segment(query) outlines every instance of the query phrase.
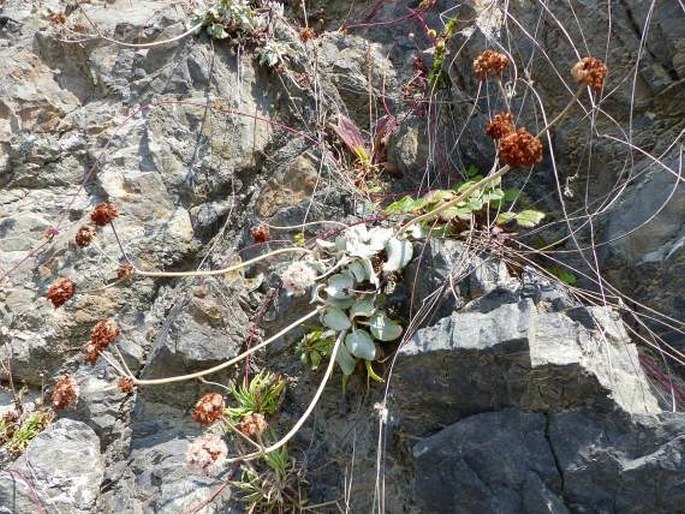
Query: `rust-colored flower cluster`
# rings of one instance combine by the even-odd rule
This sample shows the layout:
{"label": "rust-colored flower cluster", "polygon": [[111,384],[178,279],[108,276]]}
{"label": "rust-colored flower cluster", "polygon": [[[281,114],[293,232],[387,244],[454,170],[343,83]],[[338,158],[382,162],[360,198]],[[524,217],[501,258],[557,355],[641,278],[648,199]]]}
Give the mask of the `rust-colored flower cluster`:
{"label": "rust-colored flower cluster", "polygon": [[602,89],[609,68],[601,60],[591,57],[585,57],[578,62],[572,67],[571,72],[572,75],[578,84],[588,86],[597,91]]}
{"label": "rust-colored flower cluster", "polygon": [[252,238],[255,243],[262,243],[267,242],[270,238],[270,229],[267,225],[262,224],[251,229],[251,234]]}
{"label": "rust-colored flower cluster", "polygon": [[47,294],[47,299],[52,302],[53,306],[57,308],[67,302],[75,293],[75,284],[72,280],[63,277],[55,281],[49,288]]}
{"label": "rust-colored flower cluster", "polygon": [[475,74],[481,81],[486,79],[489,76],[496,77],[500,75],[508,65],[509,61],[506,55],[490,50],[486,50],[477,56],[473,63],[473,69]]}
{"label": "rust-colored flower cluster", "polygon": [[116,206],[110,202],[106,202],[97,205],[91,213],[90,218],[92,222],[99,226],[104,226],[108,224],[116,218],[120,214]]}
{"label": "rust-colored flower cluster", "polygon": [[79,388],[74,378],[70,375],[66,375],[57,380],[51,398],[53,406],[57,411],[65,408],[70,405],[75,406],[78,400],[79,394]]}
{"label": "rust-colored flower cluster", "polygon": [[315,31],[310,27],[305,27],[300,30],[299,35],[300,40],[304,43],[308,41],[317,37],[317,35]]}
{"label": "rust-colored flower cluster", "polygon": [[78,229],[75,238],[75,242],[79,247],[83,248],[89,246],[93,238],[96,234],[95,230],[92,226],[84,225]]}
{"label": "rust-colored flower cluster", "polygon": [[130,393],[134,390],[135,386],[133,381],[130,377],[122,376],[117,380],[117,387],[121,392],[126,394]]}
{"label": "rust-colored flower cluster", "polygon": [[486,126],[485,131],[486,135],[493,139],[497,140],[501,139],[515,131],[515,128],[512,114],[508,112],[498,113]]}
{"label": "rust-colored flower cluster", "polygon": [[511,133],[500,140],[499,147],[499,155],[500,159],[503,163],[512,167],[528,167],[542,160],[542,144],[539,138],[532,135],[524,128],[520,128],[516,131]]}
{"label": "rust-colored flower cluster", "polygon": [[123,264],[118,267],[117,272],[117,280],[123,280],[129,278],[133,272],[134,268],[131,264]]}
{"label": "rust-colored flower cluster", "polygon": [[203,395],[196,403],[192,416],[195,421],[201,425],[207,426],[219,420],[223,415],[225,407],[225,402],[223,396],[216,392],[210,392]]}
{"label": "rust-colored flower cluster", "polygon": [[84,344],[84,348],[85,358],[88,363],[93,364],[96,362],[102,352],[116,339],[120,332],[118,325],[113,320],[101,320],[93,328],[91,332],[91,339]]}
{"label": "rust-colored flower cluster", "polygon": [[245,435],[254,438],[261,438],[261,437],[268,427],[268,423],[263,415],[259,413],[252,413],[245,416],[241,422],[237,424],[237,429]]}

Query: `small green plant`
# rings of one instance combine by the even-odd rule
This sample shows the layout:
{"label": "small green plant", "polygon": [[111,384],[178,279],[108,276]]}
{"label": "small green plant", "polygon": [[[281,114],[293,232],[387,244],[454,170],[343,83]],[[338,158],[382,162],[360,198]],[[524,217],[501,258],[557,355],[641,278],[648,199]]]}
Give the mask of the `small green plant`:
{"label": "small green plant", "polygon": [[439,88],[445,88],[448,84],[447,75],[443,68],[443,64],[447,51],[447,44],[452,37],[456,33],[458,26],[457,19],[453,18],[448,20],[442,32],[436,36],[435,44],[433,48],[434,56],[433,64],[428,76],[428,81],[429,89],[432,90]]}
{"label": "small green plant", "polygon": [[7,443],[8,450],[13,454],[18,455],[22,453],[31,441],[47,427],[53,419],[54,415],[53,411],[38,410],[28,414],[21,424],[15,429],[11,437]]}
{"label": "small green plant", "polygon": [[332,330],[326,330],[318,327],[309,331],[298,343],[295,350],[302,363],[313,371],[318,370],[322,361],[330,356],[335,342],[335,332]]}
{"label": "small green plant", "polygon": [[446,236],[455,235],[466,229],[494,224],[503,226],[514,222],[520,227],[529,228],[538,225],[546,215],[542,212],[530,209],[515,212],[504,209],[518,198],[521,193],[516,189],[501,189],[501,178],[488,182],[481,188],[477,188],[461,200],[445,209],[440,208],[444,204],[451,203],[461,194],[473,188],[483,181],[483,177],[474,173],[474,169],[470,167],[465,171],[469,179],[461,184],[456,189],[436,190],[416,199],[410,196],[406,196],[385,208],[385,215],[421,215],[435,211],[440,213],[433,218],[425,218],[420,225],[434,236],[442,235]]}
{"label": "small green plant", "polygon": [[283,447],[266,455],[254,464],[248,462],[242,466],[241,480],[232,483],[242,492],[242,501],[246,504],[248,513],[273,513],[300,512],[304,504],[300,488],[301,480],[297,472],[294,460],[290,458],[287,446]]}
{"label": "small green plant", "polygon": [[231,389],[231,394],[238,405],[235,407],[227,407],[224,412],[231,420],[238,422],[242,420],[247,416],[255,413],[265,415],[272,415],[277,411],[281,398],[286,386],[286,381],[281,377],[266,370],[262,370],[260,373],[254,376],[248,385],[242,384],[237,387],[233,386]]}

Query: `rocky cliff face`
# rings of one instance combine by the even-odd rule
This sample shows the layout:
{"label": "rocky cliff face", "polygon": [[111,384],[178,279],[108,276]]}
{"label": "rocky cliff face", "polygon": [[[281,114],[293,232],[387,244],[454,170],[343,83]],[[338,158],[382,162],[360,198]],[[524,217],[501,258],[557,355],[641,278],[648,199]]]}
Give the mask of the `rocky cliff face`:
{"label": "rocky cliff face", "polygon": [[[471,72],[472,59],[486,47],[506,49],[522,76],[508,75],[503,85],[522,124],[538,128],[562,109],[572,94],[567,68],[584,55],[602,56],[612,69],[598,109],[585,98],[569,122],[558,126],[545,142],[545,159],[532,176],[507,177],[507,186],[522,188],[525,203],[543,205],[551,221],[541,232],[521,233],[516,255],[476,238],[417,240],[412,262],[395,281],[387,301],[406,329],[402,345],[388,345],[376,371],[384,374],[385,384],[370,383],[360,371],[344,384],[338,369],[309,420],[291,442],[290,451],[301,471],[299,487],[314,512],[495,512],[685,513],[685,417],[680,411],[685,400],[670,370],[683,363],[683,202],[681,170],[685,64],[684,13],[679,3],[599,2],[566,3],[411,1],[371,2],[323,1],[289,2],[268,28],[288,50],[275,68],[253,40],[210,38],[204,29],[180,37],[208,7],[197,2],[6,0],[0,4],[0,377],[0,512],[240,512],[238,462],[211,477],[191,472],[186,465],[187,445],[204,431],[189,415],[198,396],[264,367],[281,374],[290,382],[273,424],[286,433],[308,407],[323,374],[302,365],[292,348],[305,329],[286,334],[248,364],[229,367],[207,379],[123,391],[116,388],[117,372],[107,361],[84,363],[82,347],[96,321],[113,318],[122,330],[115,347],[136,378],[147,379],[190,373],[225,362],[309,312],[308,298],[292,298],[279,289],[278,276],[293,258],[283,254],[239,272],[200,278],[141,278],[103,289],[129,259],[139,269],[216,269],[291,245],[299,237],[332,239],[331,225],[299,227],[308,222],[384,222],[376,194],[422,193],[458,183],[467,164],[489,170],[495,149],[481,132],[496,106]],[[351,164],[329,126],[340,112],[368,132],[378,133],[374,120],[386,115],[399,126],[382,146],[386,170],[374,177]],[[106,200],[119,206],[116,230],[100,229],[90,247],[77,246],[74,237],[94,206]],[[55,380],[68,373],[79,383],[79,401],[51,420],[30,415],[44,410]],[[550,263],[525,249],[553,244],[551,256],[578,266],[578,290],[533,269]],[[57,276],[71,278],[81,293],[57,310],[44,297]],[[11,452],[9,426],[17,416],[36,426],[21,425],[25,448]],[[427,87],[439,42],[444,41],[443,73]],[[629,317],[627,308],[639,303],[670,316]],[[658,348],[660,335],[669,344],[662,364],[645,352],[646,342]],[[265,222],[273,228],[267,242],[253,234]],[[304,37],[302,3],[315,37]],[[451,17],[457,20],[455,33],[439,33]],[[609,282],[593,284],[595,266]]]}

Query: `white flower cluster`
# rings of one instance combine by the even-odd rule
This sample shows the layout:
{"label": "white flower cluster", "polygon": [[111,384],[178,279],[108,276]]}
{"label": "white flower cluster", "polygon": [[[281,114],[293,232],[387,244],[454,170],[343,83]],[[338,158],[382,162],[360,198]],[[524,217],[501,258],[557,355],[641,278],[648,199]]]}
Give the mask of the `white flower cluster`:
{"label": "white flower cluster", "polygon": [[302,261],[295,261],[281,274],[281,279],[288,294],[296,296],[303,296],[315,282],[318,276],[316,271],[309,263]]}
{"label": "white flower cluster", "polygon": [[209,475],[213,474],[225,464],[228,452],[227,446],[223,439],[218,435],[214,434],[207,434],[197,438],[189,445],[186,456],[186,461],[188,466],[192,471]]}

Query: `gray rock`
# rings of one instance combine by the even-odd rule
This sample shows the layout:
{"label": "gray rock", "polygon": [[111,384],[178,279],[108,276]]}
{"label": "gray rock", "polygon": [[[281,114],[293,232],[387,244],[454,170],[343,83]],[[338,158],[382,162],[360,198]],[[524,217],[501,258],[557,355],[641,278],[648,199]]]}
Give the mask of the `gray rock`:
{"label": "gray rock", "polygon": [[31,514],[43,509],[58,512],[83,513],[91,512],[97,498],[104,471],[104,460],[100,453],[100,443],[95,433],[86,424],[62,418],[51,425],[31,442],[22,456],[11,467],[0,474],[0,509],[17,514]]}
{"label": "gray rock", "polygon": [[430,327],[418,331],[410,341],[400,348],[393,378],[393,395],[404,430],[418,435],[473,414],[514,406],[534,410],[591,406],[601,411],[611,410],[616,406],[630,413],[655,413],[660,409],[639,366],[636,349],[616,316],[603,308],[593,308],[585,313],[593,325],[588,328],[563,313],[541,312],[531,299],[523,299],[515,304],[506,304],[487,312],[458,312]]}
{"label": "gray rock", "polygon": [[568,513],[559,494],[563,483],[546,437],[546,418],[544,414],[525,413],[517,409],[505,409],[500,411],[475,415],[448,427],[414,446],[413,453],[416,463],[416,488],[418,504],[422,512],[490,513]]}

